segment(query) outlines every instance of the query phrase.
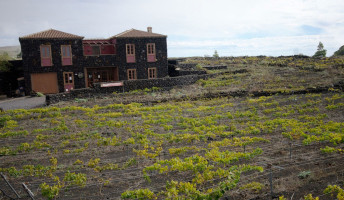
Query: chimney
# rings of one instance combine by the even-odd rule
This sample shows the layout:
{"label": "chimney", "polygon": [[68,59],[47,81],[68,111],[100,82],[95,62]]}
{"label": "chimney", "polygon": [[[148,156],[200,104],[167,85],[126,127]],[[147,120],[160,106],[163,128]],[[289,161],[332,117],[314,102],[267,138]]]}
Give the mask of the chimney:
{"label": "chimney", "polygon": [[147,32],[152,33],[152,27],[147,27]]}

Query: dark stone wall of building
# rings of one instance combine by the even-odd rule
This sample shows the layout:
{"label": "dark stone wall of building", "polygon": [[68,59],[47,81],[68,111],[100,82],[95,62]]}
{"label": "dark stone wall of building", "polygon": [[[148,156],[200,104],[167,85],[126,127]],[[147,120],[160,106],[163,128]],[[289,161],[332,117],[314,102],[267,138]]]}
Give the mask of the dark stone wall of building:
{"label": "dark stone wall of building", "polygon": [[[85,88],[85,83],[84,78],[79,78],[76,74],[80,73],[84,73],[83,62],[83,56],[82,39],[67,39],[63,40],[61,39],[20,39],[22,54],[23,65],[25,82],[26,86],[26,93],[28,93],[32,90],[31,85],[31,78],[30,74],[34,73],[38,73],[57,72],[57,76],[59,89],[59,93],[64,91],[63,72],[73,72],[75,76],[74,75],[74,80],[75,88]],[[52,66],[41,66],[40,49],[41,44],[47,45],[51,45]],[[62,66],[61,51],[61,45],[71,45],[72,53],[72,66]]]}
{"label": "dark stone wall of building", "polygon": [[[118,67],[119,80],[127,80],[127,69],[136,69],[137,77],[139,79],[148,79],[148,68],[153,67],[157,67],[157,78],[165,77],[168,75],[167,52],[167,47],[166,38],[121,38],[117,40],[116,49],[117,55],[83,56],[83,47],[81,39],[72,40],[52,39],[20,39],[22,51],[23,67],[27,94],[31,93],[31,78],[30,74],[35,73],[57,72],[59,92],[64,92],[63,72],[74,72],[74,79],[75,89],[81,88],[85,88],[85,78],[86,74],[80,79],[77,74],[85,72],[84,68],[99,67],[107,67],[111,66]],[[51,45],[52,57],[53,66],[41,66],[40,47],[42,44],[47,45]],[[62,66],[61,53],[61,45],[71,45],[73,58],[73,65],[69,66]],[[135,49],[136,63],[126,63],[126,44],[135,44]],[[147,62],[147,43],[155,43],[157,61],[150,63]]]}
{"label": "dark stone wall of building", "polygon": [[[167,49],[166,38],[117,38],[116,41],[116,50],[117,54],[115,55],[84,56],[83,66],[87,68],[96,67],[107,67],[111,66],[118,67],[119,80],[127,80],[127,69],[136,69],[137,79],[148,79],[148,68],[153,67],[157,67],[157,77],[159,78],[164,77],[168,75],[167,56]],[[147,43],[155,43],[156,53],[156,57],[157,61],[150,63],[147,62]],[[126,58],[126,44],[135,44],[135,63],[127,63]]]}
{"label": "dark stone wall of building", "polygon": [[[155,67],[157,68],[157,77],[159,78],[166,77],[168,74],[167,51],[167,47],[166,38],[118,38],[116,45],[120,63],[119,70],[119,76],[120,80],[127,80],[127,69],[136,69],[137,79],[148,79],[148,68]],[[147,63],[147,50],[146,43],[155,43],[156,52],[156,56],[157,62]],[[127,44],[135,44],[135,55],[136,63],[126,63],[126,53],[125,49]]]}

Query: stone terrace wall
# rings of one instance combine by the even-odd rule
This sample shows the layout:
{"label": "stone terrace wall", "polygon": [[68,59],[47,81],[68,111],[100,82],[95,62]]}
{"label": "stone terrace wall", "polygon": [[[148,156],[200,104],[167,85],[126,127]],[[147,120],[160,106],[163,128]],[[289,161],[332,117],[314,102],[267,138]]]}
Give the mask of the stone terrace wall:
{"label": "stone terrace wall", "polygon": [[179,64],[176,66],[182,70],[196,70],[196,65],[198,64],[190,63],[183,63]]}
{"label": "stone terrace wall", "polygon": [[177,70],[177,71],[179,74],[179,76],[194,75],[199,75],[208,74],[206,73],[208,72],[199,70],[197,71],[183,70]]}
{"label": "stone terrace wall", "polygon": [[225,65],[217,65],[213,66],[208,66],[202,67],[208,70],[216,70],[223,69],[227,69],[227,66]]}
{"label": "stone terrace wall", "polygon": [[119,87],[100,87],[100,84],[95,84],[95,87],[93,88],[76,89],[71,91],[67,93],[50,94],[46,95],[46,104],[48,105],[56,103],[63,101],[73,100],[76,98],[84,98],[101,97],[107,94],[111,94],[114,92],[126,92],[134,90],[141,89],[156,87],[163,88],[170,88],[176,86],[186,85],[190,85],[201,79],[207,79],[216,76],[218,74],[206,74],[202,75],[190,75],[186,76],[172,77],[153,79],[149,79],[127,80],[123,81],[123,86]]}

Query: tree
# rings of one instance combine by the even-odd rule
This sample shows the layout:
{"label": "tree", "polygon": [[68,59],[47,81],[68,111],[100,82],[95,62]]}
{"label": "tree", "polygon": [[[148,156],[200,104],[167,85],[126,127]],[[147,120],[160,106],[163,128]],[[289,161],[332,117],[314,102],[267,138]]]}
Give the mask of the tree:
{"label": "tree", "polygon": [[7,52],[5,52],[1,55],[0,56],[0,72],[4,72],[9,71],[9,67],[12,65],[7,61],[11,59]]}
{"label": "tree", "polygon": [[333,56],[344,56],[344,45],[342,46],[335,52],[334,52]]}
{"label": "tree", "polygon": [[312,56],[315,58],[322,58],[326,57],[326,53],[327,51],[328,50],[324,49],[324,46],[322,42],[319,42],[316,53]]}
{"label": "tree", "polygon": [[219,54],[218,53],[216,49],[213,55],[214,58],[217,59],[219,58]]}

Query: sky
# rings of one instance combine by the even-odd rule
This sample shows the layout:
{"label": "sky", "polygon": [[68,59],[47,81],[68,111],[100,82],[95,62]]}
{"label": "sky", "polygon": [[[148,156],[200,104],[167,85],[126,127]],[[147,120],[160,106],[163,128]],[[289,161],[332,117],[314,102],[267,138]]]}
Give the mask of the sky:
{"label": "sky", "polygon": [[168,57],[208,56],[213,56],[215,49],[220,56],[255,56],[259,55],[274,56],[302,54],[310,56],[314,54],[320,41],[324,44],[328,56],[330,56],[344,44],[344,0],[339,0],[0,0],[0,46],[8,46],[19,45],[19,37],[51,28],[89,38],[107,38],[132,28],[146,31],[148,26],[153,27],[153,32],[167,35]]}

